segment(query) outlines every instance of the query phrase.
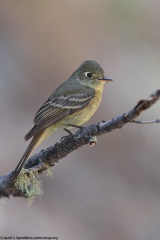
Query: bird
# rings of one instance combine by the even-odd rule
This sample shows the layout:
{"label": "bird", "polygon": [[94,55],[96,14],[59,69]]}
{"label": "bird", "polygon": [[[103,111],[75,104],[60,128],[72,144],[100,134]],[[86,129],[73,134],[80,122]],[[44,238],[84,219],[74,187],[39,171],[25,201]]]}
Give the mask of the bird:
{"label": "bird", "polygon": [[20,160],[14,171],[13,179],[17,179],[23,167],[31,154],[35,148],[39,145],[55,131],[59,129],[67,129],[73,126],[80,126],[91,118],[91,117],[96,111],[101,101],[105,83],[112,81],[112,79],[105,77],[103,69],[100,64],[93,60],[86,60],[74,71],[72,75],[55,90],[38,110],[35,115],[33,128],[26,134],[24,138],[26,141],[31,138],[32,139],[26,150]]}

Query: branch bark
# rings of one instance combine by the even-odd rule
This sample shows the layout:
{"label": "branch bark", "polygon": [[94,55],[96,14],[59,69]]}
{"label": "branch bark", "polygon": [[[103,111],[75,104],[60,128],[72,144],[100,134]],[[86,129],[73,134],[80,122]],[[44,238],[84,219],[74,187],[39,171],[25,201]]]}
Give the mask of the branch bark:
{"label": "branch bark", "polygon": [[[100,123],[96,123],[89,126],[81,129],[77,131],[74,135],[70,135],[63,139],[60,143],[56,143],[55,145],[50,147],[45,150],[40,151],[40,153],[30,158],[25,165],[25,169],[29,171],[34,171],[39,174],[45,170],[49,167],[53,167],[58,161],[66,156],[75,150],[89,143],[91,146],[94,142],[94,138],[99,136],[110,132],[116,129],[120,129],[121,128],[128,123],[134,122],[140,123],[134,120],[144,111],[151,107],[160,97],[160,89],[154,92],[145,100],[141,100],[137,103],[135,107],[128,112],[116,117],[109,121],[104,121]],[[13,172],[12,172],[0,177],[0,197],[8,197],[11,195],[13,196],[26,197],[26,195],[16,188],[12,179]],[[160,122],[156,120],[155,122]]]}

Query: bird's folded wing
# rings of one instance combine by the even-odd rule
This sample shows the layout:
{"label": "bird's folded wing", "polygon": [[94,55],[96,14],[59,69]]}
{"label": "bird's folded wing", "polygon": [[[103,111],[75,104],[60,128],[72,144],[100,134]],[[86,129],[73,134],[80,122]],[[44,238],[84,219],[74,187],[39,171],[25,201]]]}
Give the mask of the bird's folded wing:
{"label": "bird's folded wing", "polygon": [[89,92],[91,93],[85,93],[73,94],[56,97],[52,99],[48,99],[37,112],[34,120],[35,126],[26,134],[25,139],[27,140],[31,137],[37,134],[44,129],[52,125],[66,117],[66,116],[71,115],[80,110],[86,107],[94,96],[94,92]]}

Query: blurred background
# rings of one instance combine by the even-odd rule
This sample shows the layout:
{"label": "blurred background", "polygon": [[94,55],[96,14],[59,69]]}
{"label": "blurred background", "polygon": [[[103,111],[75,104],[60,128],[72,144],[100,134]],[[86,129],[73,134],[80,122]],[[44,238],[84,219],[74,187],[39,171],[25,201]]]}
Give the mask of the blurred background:
{"label": "blurred background", "polygon": [[[0,0],[0,147],[0,176],[12,171],[28,145],[23,138],[33,125],[34,114],[57,86],[69,77],[76,68],[86,59],[93,59],[99,62],[104,69],[107,76],[111,77],[114,81],[106,85],[101,105],[96,113],[86,125],[103,120],[108,120],[129,110],[136,104],[139,99],[147,98],[150,93],[160,87],[160,1],[132,0],[133,1],[103,0],[99,1],[93,0],[60,0]],[[53,237],[57,236],[59,240],[79,240],[83,239],[92,240],[158,240],[160,235],[160,161],[159,152],[160,128],[159,124],[145,125],[128,124],[121,129],[99,137],[97,145],[92,148],[88,145],[74,152],[58,163],[53,170],[53,178],[47,177],[46,172],[41,175],[44,194],[41,198],[37,197],[30,207],[28,207],[28,200],[20,198],[3,199],[0,203],[0,235],[5,236]],[[160,103],[158,103],[140,116],[140,120],[150,120],[160,118]],[[62,136],[67,134],[63,131],[58,131],[33,153],[36,153],[60,140]]]}

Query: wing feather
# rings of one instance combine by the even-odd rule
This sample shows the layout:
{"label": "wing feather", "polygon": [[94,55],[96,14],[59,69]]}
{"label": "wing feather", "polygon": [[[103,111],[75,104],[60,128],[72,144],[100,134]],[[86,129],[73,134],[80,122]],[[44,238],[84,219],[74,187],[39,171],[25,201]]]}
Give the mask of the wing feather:
{"label": "wing feather", "polygon": [[53,124],[54,122],[54,118],[60,117],[62,113],[68,109],[75,109],[75,111],[79,109],[83,108],[84,104],[86,107],[86,103],[89,103],[90,101],[93,97],[93,92],[89,93],[77,94],[73,94],[68,96],[62,96],[47,100],[38,111],[35,116],[34,122],[37,126],[38,125],[50,118],[53,120]]}
{"label": "wing feather", "polygon": [[86,107],[94,96],[94,91],[89,91],[91,92],[82,93],[72,94],[56,97],[52,97],[52,99],[49,98],[42,106],[37,112],[34,119],[35,126],[26,134],[25,139],[27,140],[33,136],[37,134],[47,127],[51,126],[52,125],[66,117],[66,116],[74,114],[75,112],[80,110]]}

